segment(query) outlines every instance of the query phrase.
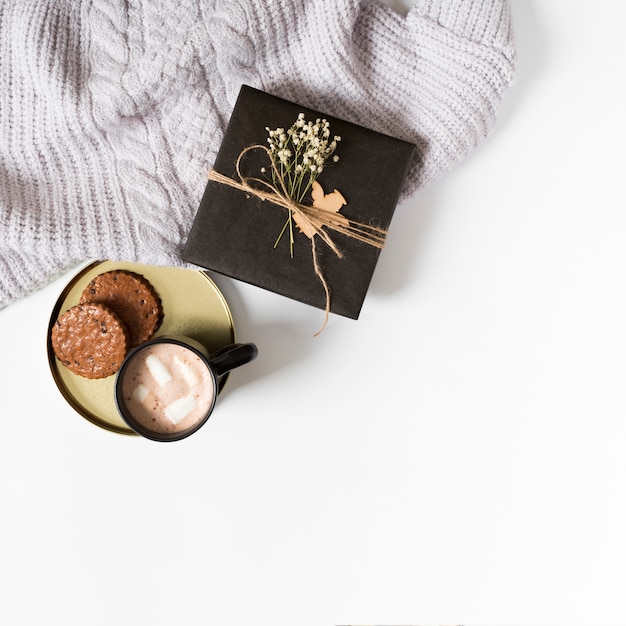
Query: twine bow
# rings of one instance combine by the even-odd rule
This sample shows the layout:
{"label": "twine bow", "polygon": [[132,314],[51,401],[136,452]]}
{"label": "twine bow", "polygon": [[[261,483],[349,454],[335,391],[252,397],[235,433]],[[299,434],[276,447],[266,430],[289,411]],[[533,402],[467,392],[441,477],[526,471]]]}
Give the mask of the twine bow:
{"label": "twine bow", "polygon": [[[303,204],[290,197],[285,181],[270,150],[266,146],[254,144],[244,149],[239,155],[236,162],[236,173],[239,181],[211,169],[208,175],[209,180],[224,184],[286,209],[298,218],[299,224],[304,224],[310,235],[314,270],[324,289],[326,298],[324,323],[315,336],[319,335],[326,327],[330,310],[330,291],[318,261],[315,235],[319,236],[340,259],[343,255],[325,229],[329,229],[380,249],[384,247],[387,230],[350,220],[342,215],[319,207]],[[260,178],[242,175],[240,166],[244,155],[254,150],[262,150],[268,154],[275,184]]]}

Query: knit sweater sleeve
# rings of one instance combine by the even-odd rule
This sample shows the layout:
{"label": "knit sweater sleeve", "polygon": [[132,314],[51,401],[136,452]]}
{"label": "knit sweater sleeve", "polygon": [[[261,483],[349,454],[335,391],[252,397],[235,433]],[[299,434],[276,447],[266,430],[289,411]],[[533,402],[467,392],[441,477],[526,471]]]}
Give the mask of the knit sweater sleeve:
{"label": "knit sweater sleeve", "polygon": [[404,197],[449,170],[486,137],[495,124],[498,106],[514,75],[515,53],[511,31],[508,0],[419,0],[405,17],[374,0],[315,0],[301,3],[248,3],[248,27],[253,34],[262,86],[268,91],[330,114],[415,143],[419,148],[403,190]]}

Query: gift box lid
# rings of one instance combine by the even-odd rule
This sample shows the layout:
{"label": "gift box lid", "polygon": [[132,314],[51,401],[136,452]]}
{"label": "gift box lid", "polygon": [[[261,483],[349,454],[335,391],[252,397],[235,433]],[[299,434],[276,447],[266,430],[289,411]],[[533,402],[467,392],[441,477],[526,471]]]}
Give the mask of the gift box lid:
{"label": "gift box lid", "polygon": [[[291,250],[287,228],[289,211],[283,207],[226,183],[209,179],[182,255],[183,260],[313,306],[354,319],[358,319],[381,249],[325,227],[341,257],[316,234],[312,240],[297,228],[293,228],[294,243]],[[213,167],[215,171],[239,183],[239,175],[271,179],[267,172],[272,170],[270,158],[263,149],[248,150],[241,159],[238,175],[236,164],[243,151],[254,145],[268,146],[268,129],[289,129],[302,113],[305,121],[328,120],[331,137],[340,136],[335,153],[339,160],[324,168],[317,180],[326,195],[338,189],[345,202],[338,211],[340,215],[365,225],[388,229],[415,146],[409,143],[307,108],[243,84],[234,108]],[[319,269],[328,288],[329,298],[314,268],[312,242]],[[303,203],[311,203],[310,195]]]}

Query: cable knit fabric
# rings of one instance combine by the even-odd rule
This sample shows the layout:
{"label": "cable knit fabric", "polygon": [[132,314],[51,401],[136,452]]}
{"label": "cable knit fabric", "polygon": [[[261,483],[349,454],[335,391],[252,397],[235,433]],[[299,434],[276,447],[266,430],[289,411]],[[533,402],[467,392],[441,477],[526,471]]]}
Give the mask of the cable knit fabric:
{"label": "cable knit fabric", "polygon": [[90,259],[113,259],[165,265],[182,265],[180,255],[240,87],[244,83],[306,106],[415,143],[419,149],[403,188],[403,199],[451,168],[488,135],[495,122],[499,103],[513,76],[515,58],[507,0],[418,0],[406,17],[373,0],[152,0],[0,0],[0,308],[37,288],[78,263]]}

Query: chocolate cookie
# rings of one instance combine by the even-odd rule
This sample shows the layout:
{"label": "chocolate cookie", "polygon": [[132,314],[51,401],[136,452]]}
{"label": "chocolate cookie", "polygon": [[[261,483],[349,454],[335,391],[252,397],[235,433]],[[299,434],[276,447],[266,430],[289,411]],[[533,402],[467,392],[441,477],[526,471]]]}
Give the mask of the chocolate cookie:
{"label": "chocolate cookie", "polygon": [[103,304],[115,311],[127,328],[130,338],[130,346],[134,347],[150,338],[160,326],[162,319],[162,311],[161,302],[149,281],[139,274],[124,270],[114,270],[97,275],[85,288],[80,299],[80,304],[91,303]]}
{"label": "chocolate cookie", "polygon": [[64,312],[53,325],[51,332],[51,342],[56,357],[75,374],[90,379],[104,378],[113,374],[118,370],[129,349],[128,332],[117,314],[106,306],[99,304],[79,304]]}

